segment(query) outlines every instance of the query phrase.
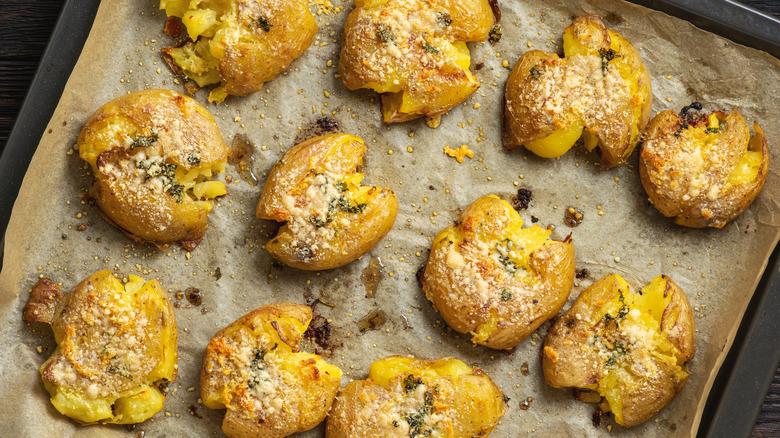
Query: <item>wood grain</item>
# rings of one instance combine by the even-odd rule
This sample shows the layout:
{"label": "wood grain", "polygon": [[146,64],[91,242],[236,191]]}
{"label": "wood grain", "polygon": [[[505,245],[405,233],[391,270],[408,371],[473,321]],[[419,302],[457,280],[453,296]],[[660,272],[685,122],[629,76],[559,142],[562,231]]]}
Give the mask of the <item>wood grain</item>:
{"label": "wood grain", "polygon": [[[0,0],[0,151],[2,151],[42,55],[65,0]],[[780,437],[780,367],[779,367],[762,407],[752,434],[753,438]],[[780,0],[747,0],[743,3],[776,17],[780,18]]]}

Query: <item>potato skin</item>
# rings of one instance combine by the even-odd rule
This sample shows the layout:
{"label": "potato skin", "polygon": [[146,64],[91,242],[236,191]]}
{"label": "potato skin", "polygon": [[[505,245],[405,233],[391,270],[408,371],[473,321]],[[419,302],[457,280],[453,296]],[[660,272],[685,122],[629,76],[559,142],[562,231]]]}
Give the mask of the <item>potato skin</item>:
{"label": "potato skin", "polygon": [[339,66],[342,79],[348,89],[370,88],[382,94],[382,110],[384,123],[403,122],[424,116],[430,119],[436,118],[464,100],[480,86],[469,70],[470,56],[464,41],[484,41],[496,20],[489,0],[447,0],[435,2],[420,0],[405,2],[395,0],[359,1],[345,23]]}
{"label": "potato skin", "polygon": [[263,189],[256,211],[257,217],[286,223],[275,237],[265,245],[266,250],[275,258],[290,266],[305,270],[319,270],[336,268],[353,261],[372,249],[392,228],[398,209],[398,201],[394,192],[386,188],[359,185],[364,175],[355,172],[367,148],[360,138],[347,134],[331,134],[313,138],[289,149],[271,171]]}
{"label": "potato skin", "polygon": [[[683,117],[670,109],[660,113],[650,122],[644,136],[640,156],[640,177],[649,199],[664,216],[672,217],[678,225],[699,228],[708,227],[721,228],[740,214],[755,200],[764,184],[768,173],[769,157],[766,139],[760,127],[754,123],[755,134],[751,140],[747,123],[736,109],[727,116],[724,112],[717,111],[708,116],[695,117],[689,114]],[[740,166],[742,160],[752,153],[761,155],[752,165],[757,171],[754,177],[735,183],[730,180]],[[718,121],[717,132],[707,133],[709,122],[714,116]]]}
{"label": "potato skin", "polygon": [[[211,201],[202,202],[189,191],[204,178],[199,175],[221,171],[230,152],[213,118],[204,107],[192,99],[169,90],[145,90],[118,97],[96,111],[83,128],[78,139],[79,155],[91,165],[95,178],[90,194],[94,207],[106,220],[119,228],[132,239],[140,243],[152,243],[164,250],[179,240],[188,251],[194,249],[202,239],[208,226],[208,213],[211,207]],[[156,170],[158,176],[152,177]]]}
{"label": "potato skin", "polygon": [[[477,367],[472,368],[457,359],[445,358],[434,360],[423,360],[399,356],[391,356],[373,363],[368,379],[350,382],[339,393],[328,417],[326,431],[326,438],[365,438],[427,436],[434,430],[428,422],[431,414],[437,415],[439,426],[436,430],[442,437],[488,437],[507,408],[503,393],[488,376]],[[411,433],[416,424],[417,436]]]}
{"label": "potato skin", "polygon": [[99,423],[132,424],[144,421],[163,409],[165,394],[160,388],[162,384],[175,382],[177,371],[177,333],[175,317],[171,303],[157,280],[146,282],[139,277],[130,275],[128,283],[124,285],[106,269],[90,276],[77,285],[71,293],[62,296],[56,283],[44,277],[34,286],[29,303],[25,307],[25,321],[50,323],[58,347],[39,369],[54,408],[84,425]]}
{"label": "potato skin", "polygon": [[542,363],[545,379],[550,386],[584,388],[596,392],[605,400],[601,409],[612,410],[618,423],[626,427],[637,425],[651,418],[680,392],[690,373],[684,364],[692,359],[695,353],[695,321],[690,305],[684,293],[676,283],[666,276],[659,276],[643,289],[641,295],[630,291],[629,285],[617,274],[603,277],[582,292],[570,309],[557,319],[545,337]]}
{"label": "potato skin", "polygon": [[324,420],[340,386],[341,370],[325,362],[317,355],[300,352],[299,347],[302,337],[312,318],[311,309],[307,306],[289,303],[275,303],[262,306],[245,315],[218,332],[211,340],[205,353],[200,382],[202,399],[207,407],[214,409],[228,408],[221,428],[230,438],[258,437],[283,437],[311,429]]}
{"label": "potato skin", "polygon": [[[519,59],[508,78],[505,91],[504,146],[511,149],[522,145],[542,157],[557,157],[566,152],[582,134],[589,151],[599,145],[602,168],[611,168],[624,163],[638,143],[642,131],[650,118],[652,99],[649,73],[638,52],[622,35],[607,29],[599,16],[592,14],[577,17],[564,32],[564,59],[553,53],[535,50],[527,52]],[[596,87],[590,83],[600,76],[600,85]]]}
{"label": "potato skin", "polygon": [[[313,41],[318,29],[307,0],[230,0],[213,4],[204,2],[191,11],[189,0],[161,0],[161,9],[166,9],[167,15],[181,18],[206,11],[213,11],[220,20],[210,24],[202,34],[197,34],[196,25],[188,26],[189,34],[192,39],[184,49],[194,48],[197,37],[207,40],[209,52],[197,58],[209,66],[197,69],[184,61],[187,57],[182,57],[182,48],[169,47],[163,51],[179,73],[200,81],[201,86],[221,82],[224,92],[230,95],[243,96],[261,90],[264,83],[273,79],[287,69],[292,61],[304,53]],[[212,93],[210,101],[220,102],[225,97]],[[213,70],[218,70],[218,80],[204,80],[199,77],[214,77]]]}
{"label": "potato skin", "polygon": [[[538,225],[521,230],[522,218],[508,203],[493,195],[478,198],[461,215],[456,222],[439,233],[434,240],[429,259],[421,279],[423,291],[448,324],[458,332],[474,334],[472,341],[496,349],[511,348],[520,343],[543,323],[559,312],[567,301],[574,279],[574,246],[570,237],[561,242],[547,240],[550,231],[542,230]],[[517,258],[509,257],[515,272],[509,272],[500,252],[506,239],[511,239],[517,249]]]}

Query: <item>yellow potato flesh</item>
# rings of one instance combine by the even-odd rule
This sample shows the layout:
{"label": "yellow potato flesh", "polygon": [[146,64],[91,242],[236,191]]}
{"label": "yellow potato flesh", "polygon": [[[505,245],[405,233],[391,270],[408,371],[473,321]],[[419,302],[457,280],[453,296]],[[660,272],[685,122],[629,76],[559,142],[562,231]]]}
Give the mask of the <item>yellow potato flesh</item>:
{"label": "yellow potato flesh", "polygon": [[472,369],[462,361],[452,358],[444,358],[426,363],[425,366],[420,366],[420,360],[414,358],[393,356],[379,360],[371,364],[368,378],[388,390],[389,386],[390,380],[398,376],[412,374],[424,378],[430,378],[448,376],[452,376],[456,383],[458,376],[472,373]]}
{"label": "yellow potato flesh", "polygon": [[578,124],[565,129],[558,129],[548,136],[538,140],[528,142],[524,146],[537,155],[544,158],[555,158],[561,156],[567,152],[575,143],[579,139],[583,132],[584,124]]}

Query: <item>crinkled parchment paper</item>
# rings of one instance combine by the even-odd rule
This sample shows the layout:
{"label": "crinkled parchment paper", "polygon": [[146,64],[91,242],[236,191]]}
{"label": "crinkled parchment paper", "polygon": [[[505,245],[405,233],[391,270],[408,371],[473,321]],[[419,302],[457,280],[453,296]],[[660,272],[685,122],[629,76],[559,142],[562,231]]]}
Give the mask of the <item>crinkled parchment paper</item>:
{"label": "crinkled parchment paper", "polygon": [[[334,307],[319,304],[316,311],[333,323],[333,362],[345,371],[343,383],[366,377],[371,362],[391,354],[411,354],[425,359],[451,355],[484,369],[511,399],[508,411],[492,436],[693,436],[712,382],[779,234],[778,173],[771,171],[763,192],[747,212],[721,230],[682,229],[663,217],[649,204],[639,181],[635,153],[628,165],[604,172],[596,167],[597,156],[577,147],[558,160],[542,160],[522,150],[504,151],[500,142],[503,87],[509,70],[520,54],[531,48],[558,51],[563,28],[578,14],[596,12],[638,48],[652,75],[655,113],[668,108],[679,109],[698,97],[707,110],[736,108],[766,129],[774,170],[780,165],[780,115],[773,100],[780,94],[780,63],[769,55],[731,43],[669,16],[615,0],[502,2],[503,39],[496,45],[472,44],[472,66],[482,62],[480,91],[444,116],[438,129],[429,129],[422,120],[386,127],[381,123],[377,96],[371,92],[349,92],[336,77],[342,26],[352,4],[334,0],[338,13],[312,3],[320,27],[316,43],[283,75],[268,84],[262,92],[210,107],[228,143],[239,133],[255,144],[254,169],[261,185],[250,186],[228,165],[229,193],[210,216],[210,227],[201,245],[190,254],[179,247],[166,251],[134,244],[81,203],[79,195],[89,188],[91,176],[73,148],[84,121],[102,104],[119,95],[145,88],[165,88],[185,92],[160,59],[160,50],[172,42],[162,33],[165,17],[153,0],[138,2],[104,0],[92,32],[26,175],[6,236],[5,257],[0,283],[1,342],[0,421],[6,434],[17,436],[131,436],[143,430],[148,436],[219,436],[223,412],[209,410],[199,403],[199,370],[205,347],[215,332],[255,307],[274,301],[309,302],[318,298]],[[510,198],[521,186],[534,192],[531,207],[521,213],[529,225],[532,215],[556,227],[555,238],[573,234],[578,269],[587,268],[591,275],[577,283],[571,299],[596,278],[615,271],[640,288],[659,273],[671,276],[686,291],[696,314],[697,355],[690,366],[693,373],[682,393],[653,419],[628,431],[606,419],[599,428],[591,423],[594,406],[574,400],[570,391],[545,386],[538,356],[547,324],[509,354],[472,345],[467,336],[450,331],[422,293],[414,274],[425,262],[432,237],[477,197],[491,192]],[[100,269],[111,269],[119,278],[134,274],[159,279],[175,303],[179,330],[179,376],[168,395],[165,410],[129,433],[123,426],[80,427],[53,410],[37,370],[55,348],[49,327],[22,322],[22,308],[40,274],[49,276],[69,291],[82,279]],[[273,263],[262,247],[276,227],[253,216],[266,171],[323,114],[334,118],[343,130],[366,139],[366,183],[387,186],[399,193],[400,209],[394,229],[371,253],[343,268],[317,273],[299,271]],[[443,146],[469,145],[476,155],[460,164],[443,153]],[[379,308],[388,320],[376,329],[360,333],[360,320]],[[584,211],[584,222],[576,228],[565,227],[562,216],[569,205]],[[189,287],[201,289],[204,304],[195,307],[175,294]],[[304,436],[323,436],[322,426]],[[195,96],[205,103],[206,91]]]}

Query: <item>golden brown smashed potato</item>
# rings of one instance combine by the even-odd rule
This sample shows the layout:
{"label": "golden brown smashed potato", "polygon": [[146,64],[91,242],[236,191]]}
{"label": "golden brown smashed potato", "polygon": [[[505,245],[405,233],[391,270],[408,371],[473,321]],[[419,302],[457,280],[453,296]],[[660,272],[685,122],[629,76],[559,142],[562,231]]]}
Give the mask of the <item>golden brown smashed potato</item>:
{"label": "golden brown smashed potato", "polygon": [[740,214],[755,200],[763,186],[768,172],[769,158],[767,143],[761,128],[754,122],[755,135],[751,138],[748,124],[738,111],[734,110],[728,115],[718,110],[710,114],[695,115],[690,110],[702,105],[695,103],[678,114],[671,110],[662,111],[649,124],[643,140],[640,156],[640,172],[641,180],[650,200],[663,215],[674,218],[676,224],[697,228],[708,227],[721,228]]}
{"label": "golden brown smashed potato", "polygon": [[433,120],[470,96],[480,85],[470,71],[470,54],[465,41],[485,41],[496,20],[489,0],[355,0],[355,8],[346,20],[339,64],[340,72],[345,86],[351,90],[366,88],[381,93],[382,116],[386,123],[402,122],[424,116]]}
{"label": "golden brown smashed potato", "polygon": [[176,46],[163,49],[164,57],[173,70],[187,79],[189,91],[215,84],[222,84],[210,91],[209,102],[220,103],[229,95],[243,96],[259,91],[264,83],[271,80],[286,70],[292,61],[306,51],[311,44],[318,30],[307,0],[160,0],[160,9],[165,9],[167,16],[179,17],[187,30],[189,39]]}
{"label": "golden brown smashed potato", "polygon": [[331,134],[313,138],[291,148],[274,166],[264,186],[256,211],[257,217],[285,223],[275,237],[265,245],[265,249],[275,258],[295,268],[307,270],[321,270],[339,267],[358,258],[373,248],[392,228],[398,209],[398,201],[394,192],[386,188],[360,185],[364,175],[356,171],[367,148],[360,138],[347,134]]}
{"label": "golden brown smashed potato", "polygon": [[367,380],[352,381],[340,391],[327,420],[326,438],[358,438],[415,437],[435,436],[453,438],[487,437],[492,431],[507,409],[503,393],[486,374],[476,367],[470,367],[461,361],[453,358],[443,358],[436,360],[421,360],[408,357],[391,356],[373,363]]}
{"label": "golden brown smashed potato", "polygon": [[649,73],[638,52],[622,35],[607,29],[598,15],[585,15],[577,18],[565,29],[563,38],[565,58],[560,58],[554,53],[534,50],[525,53],[516,64],[507,81],[505,94],[504,145],[510,149],[521,145],[542,157],[551,158],[563,155],[582,136],[586,149],[591,150],[598,146],[600,150],[602,168],[615,167],[625,162],[637,144],[640,136],[650,117],[652,95]]}
{"label": "golden brown smashed potato", "polygon": [[58,411],[82,424],[105,423],[132,424],[144,421],[163,409],[167,385],[175,380],[177,372],[177,332],[175,318],[171,303],[157,280],[146,281],[130,274],[128,283],[123,284],[106,269],[92,275],[77,285],[74,290],[63,298],[59,286],[47,278],[41,279],[33,289],[31,297],[24,310],[24,319],[30,322],[43,322],[51,325],[58,346],[52,355],[40,368],[44,385],[51,396],[51,402]]}
{"label": "golden brown smashed potato", "polygon": [[227,156],[231,153],[210,113],[199,103],[178,93],[166,90],[144,90],[116,98],[98,109],[85,125],[78,139],[80,157],[89,163],[96,177],[89,195],[94,206],[103,217],[138,243],[153,243],[163,250],[179,240],[188,251],[194,249],[201,241],[208,226],[208,215],[213,206],[213,199],[227,193],[224,183],[210,180],[214,173],[224,172]]}
{"label": "golden brown smashed potato", "polygon": [[448,324],[459,333],[471,333],[473,342],[497,349],[508,349],[520,343],[543,323],[555,315],[565,304],[572,288],[574,276],[574,246],[570,237],[561,242],[549,240],[550,231],[536,225],[524,229],[522,217],[506,202],[493,194],[477,199],[463,212],[454,225],[447,227],[435,237],[428,262],[421,278],[423,291]]}
{"label": "golden brown smashed potato", "polygon": [[340,386],[341,369],[322,360],[320,356],[299,351],[300,341],[312,318],[311,308],[302,305],[286,303],[276,303],[259,307],[218,332],[209,343],[205,355],[200,381],[202,402],[211,409],[227,409],[221,429],[230,437],[283,437],[308,430],[323,421]]}
{"label": "golden brown smashed potato", "polygon": [[575,387],[584,390],[579,392],[581,400],[599,403],[602,410],[613,412],[616,422],[626,427],[637,425],[651,418],[680,392],[690,373],[685,363],[693,358],[695,350],[695,335],[694,316],[687,298],[679,286],[666,276],[658,276],[638,292],[634,292],[618,274],[603,277],[582,292],[570,309],[560,317],[550,329],[544,343],[543,368],[546,382],[555,387]]}

